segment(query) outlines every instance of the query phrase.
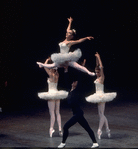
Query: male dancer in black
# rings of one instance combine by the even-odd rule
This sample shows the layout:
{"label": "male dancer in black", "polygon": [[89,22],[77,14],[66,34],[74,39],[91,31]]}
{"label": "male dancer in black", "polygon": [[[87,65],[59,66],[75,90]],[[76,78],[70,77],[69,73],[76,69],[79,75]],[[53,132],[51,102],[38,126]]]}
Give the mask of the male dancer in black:
{"label": "male dancer in black", "polygon": [[[68,102],[68,104],[69,104],[71,108],[73,113],[73,117],[68,121],[65,124],[63,128],[63,134],[62,143],[57,147],[60,148],[64,148],[66,144],[65,143],[69,133],[68,131],[70,127],[74,125],[78,122],[88,133],[91,139],[93,144],[91,148],[98,148],[99,146],[97,142],[93,131],[90,127],[88,123],[84,117],[83,114],[84,114],[81,108],[80,107],[80,101],[82,98],[83,97],[81,93],[79,85],[81,84],[81,80],[79,83],[77,80],[77,79],[74,81],[73,81],[71,90],[70,91],[67,98]],[[68,69],[66,68],[65,76],[66,75],[68,75],[67,71]],[[83,64],[83,66],[85,62],[84,60]],[[66,80],[68,80],[67,77]]]}

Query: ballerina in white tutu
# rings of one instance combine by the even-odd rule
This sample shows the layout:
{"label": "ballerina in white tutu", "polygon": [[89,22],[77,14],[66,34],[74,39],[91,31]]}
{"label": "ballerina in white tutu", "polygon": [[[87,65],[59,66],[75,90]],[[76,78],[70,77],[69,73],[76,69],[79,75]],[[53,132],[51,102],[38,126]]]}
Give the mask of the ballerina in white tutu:
{"label": "ballerina in white tutu", "polygon": [[105,123],[106,128],[106,132],[107,132],[109,139],[111,136],[110,131],[107,118],[106,118],[104,114],[105,108],[105,103],[111,101],[116,97],[117,93],[115,92],[108,93],[104,93],[104,81],[105,77],[104,75],[102,62],[100,56],[97,51],[96,55],[95,53],[96,59],[96,66],[95,70],[97,78],[94,82],[96,87],[96,93],[93,94],[87,97],[86,96],[86,101],[93,103],[98,103],[98,111],[100,120],[99,121],[99,127],[97,133],[98,139],[101,139],[102,132],[102,128]]}
{"label": "ballerina in white tutu", "polygon": [[78,60],[82,55],[81,51],[82,50],[78,49],[73,52],[69,52],[71,46],[85,41],[86,40],[90,40],[95,38],[91,36],[79,39],[80,40],[73,40],[73,38],[76,33],[77,32],[73,29],[71,29],[71,25],[73,20],[70,16],[70,18],[68,18],[69,23],[67,28],[66,37],[64,41],[59,43],[60,51],[60,53],[55,53],[51,55],[51,60],[54,62],[51,64],[44,64],[40,62],[37,62],[37,63],[41,69],[41,67],[44,67],[49,68],[62,67],[67,66],[67,65],[74,68],[86,73],[87,73],[92,76],[96,75],[95,74],[94,72],[90,72],[88,69],[83,66],[79,65],[76,61],[78,61]]}
{"label": "ballerina in white tutu", "polygon": [[[59,127],[59,135],[62,136],[61,122],[60,107],[60,99],[64,99],[68,96],[68,92],[63,90],[59,90],[58,92],[57,87],[58,82],[59,74],[57,70],[58,69],[52,69],[44,68],[47,73],[49,76],[48,81],[47,79],[48,87],[48,92],[42,92],[38,93],[39,98],[46,100],[48,100],[48,104],[50,116],[50,128],[49,133],[51,138],[54,132],[55,132],[54,128],[55,120],[55,113],[56,113],[58,125]],[[45,65],[46,64],[52,60],[49,58],[45,61]]]}

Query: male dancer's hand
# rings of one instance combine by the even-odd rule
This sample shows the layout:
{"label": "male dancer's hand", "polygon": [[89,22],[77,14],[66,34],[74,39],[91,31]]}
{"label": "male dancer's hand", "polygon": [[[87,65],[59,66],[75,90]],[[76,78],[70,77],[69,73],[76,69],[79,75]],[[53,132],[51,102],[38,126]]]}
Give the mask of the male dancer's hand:
{"label": "male dancer's hand", "polygon": [[85,66],[86,60],[87,59],[84,59],[81,65],[84,66]]}

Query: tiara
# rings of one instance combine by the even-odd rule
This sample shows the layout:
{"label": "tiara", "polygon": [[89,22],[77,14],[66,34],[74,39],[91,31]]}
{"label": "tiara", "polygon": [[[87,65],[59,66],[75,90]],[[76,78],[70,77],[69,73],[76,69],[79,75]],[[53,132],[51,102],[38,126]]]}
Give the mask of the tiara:
{"label": "tiara", "polygon": [[76,34],[76,30],[74,29],[71,30]]}

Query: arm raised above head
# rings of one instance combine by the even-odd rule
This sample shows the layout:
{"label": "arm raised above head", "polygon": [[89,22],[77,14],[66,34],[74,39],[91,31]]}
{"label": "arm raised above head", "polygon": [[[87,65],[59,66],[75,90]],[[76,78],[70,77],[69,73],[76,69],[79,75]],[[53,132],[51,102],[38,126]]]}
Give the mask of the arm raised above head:
{"label": "arm raised above head", "polygon": [[97,64],[101,67],[99,68],[103,68],[103,66],[100,56],[98,52],[97,51],[95,55],[97,59]]}
{"label": "arm raised above head", "polygon": [[[48,75],[50,75],[50,70],[48,68],[44,67],[44,68]],[[51,60],[50,56],[49,58],[46,59],[45,64],[47,64],[49,60]]]}
{"label": "arm raised above head", "polygon": [[73,19],[74,18],[69,17],[71,18],[67,18],[69,22],[67,29],[67,33],[70,29],[71,31],[71,26]]}
{"label": "arm raised above head", "polygon": [[104,79],[104,75],[103,66],[100,56],[98,52],[97,51],[95,55],[96,57],[96,66],[99,66],[101,72],[101,76],[103,80]]}

